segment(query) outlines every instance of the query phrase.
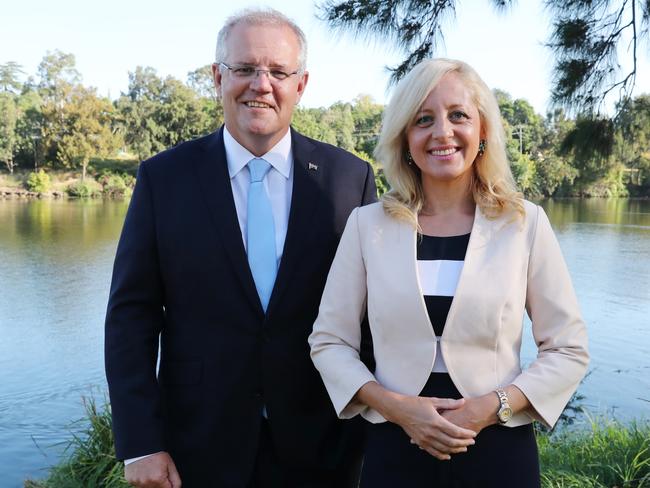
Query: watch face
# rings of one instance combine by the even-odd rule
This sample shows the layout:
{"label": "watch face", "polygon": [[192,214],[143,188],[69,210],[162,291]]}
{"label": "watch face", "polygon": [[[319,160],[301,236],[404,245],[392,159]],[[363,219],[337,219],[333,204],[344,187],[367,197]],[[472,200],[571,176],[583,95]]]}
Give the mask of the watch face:
{"label": "watch face", "polygon": [[498,414],[500,421],[504,423],[508,421],[512,418],[512,409],[507,407],[503,408],[499,410]]}

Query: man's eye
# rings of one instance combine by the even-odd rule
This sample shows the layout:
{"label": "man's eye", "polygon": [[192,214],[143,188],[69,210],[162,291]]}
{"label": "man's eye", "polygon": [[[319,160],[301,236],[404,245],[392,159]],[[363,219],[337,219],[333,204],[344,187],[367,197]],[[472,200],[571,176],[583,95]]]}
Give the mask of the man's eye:
{"label": "man's eye", "polygon": [[255,73],[255,68],[250,66],[244,66],[242,67],[238,67],[233,70],[236,75],[245,76],[251,75]]}
{"label": "man's eye", "polygon": [[271,70],[270,73],[272,77],[279,80],[283,80],[287,78],[289,76],[286,72],[279,70]]}

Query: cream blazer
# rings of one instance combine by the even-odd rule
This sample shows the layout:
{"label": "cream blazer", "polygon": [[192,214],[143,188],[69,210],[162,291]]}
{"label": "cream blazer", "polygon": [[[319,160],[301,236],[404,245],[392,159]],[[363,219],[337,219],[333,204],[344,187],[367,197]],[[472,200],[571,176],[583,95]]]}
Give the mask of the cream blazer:
{"label": "cream blazer", "polygon": [[[525,218],[513,220],[512,215],[489,219],[477,208],[462,271],[446,322],[440,345],[450,377],[463,397],[476,397],[510,384],[516,385],[530,401],[534,409],[514,415],[508,426],[524,425],[536,418],[548,426],[554,425],[585,373],[588,364],[587,335],[565,262],[547,217],[539,206],[525,201]],[[375,381],[390,390],[407,395],[419,395],[431,373],[436,353],[436,339],[427,312],[418,276],[416,258],[416,230],[409,224],[385,215],[381,202],[353,210],[349,218],[330,271],[313,331],[309,338],[312,360],[319,370],[339,418],[349,418],[359,414],[372,423],[386,421],[378,412],[351,399],[366,382]],[[372,374],[359,359],[360,324],[367,308],[377,369]],[[520,360],[524,311],[531,317],[534,338],[538,348],[537,358],[523,372]]]}

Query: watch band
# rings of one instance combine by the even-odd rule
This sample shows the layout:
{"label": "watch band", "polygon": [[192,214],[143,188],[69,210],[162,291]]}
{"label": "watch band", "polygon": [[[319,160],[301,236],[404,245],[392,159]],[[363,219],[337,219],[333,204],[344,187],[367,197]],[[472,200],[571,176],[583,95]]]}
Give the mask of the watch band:
{"label": "watch band", "polygon": [[499,399],[500,407],[497,412],[497,418],[500,424],[506,424],[512,417],[513,413],[509,403],[508,397],[506,393],[503,389],[499,388],[495,390],[495,392]]}

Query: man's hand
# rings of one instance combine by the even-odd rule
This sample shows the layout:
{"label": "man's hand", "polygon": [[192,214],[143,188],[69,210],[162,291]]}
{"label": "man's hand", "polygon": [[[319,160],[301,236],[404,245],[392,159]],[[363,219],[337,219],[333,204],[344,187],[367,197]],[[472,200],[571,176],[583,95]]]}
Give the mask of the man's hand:
{"label": "man's hand", "polygon": [[181,480],[177,470],[173,461],[169,454],[165,452],[159,452],[125,466],[125,477],[128,483],[137,488],[181,488]]}

